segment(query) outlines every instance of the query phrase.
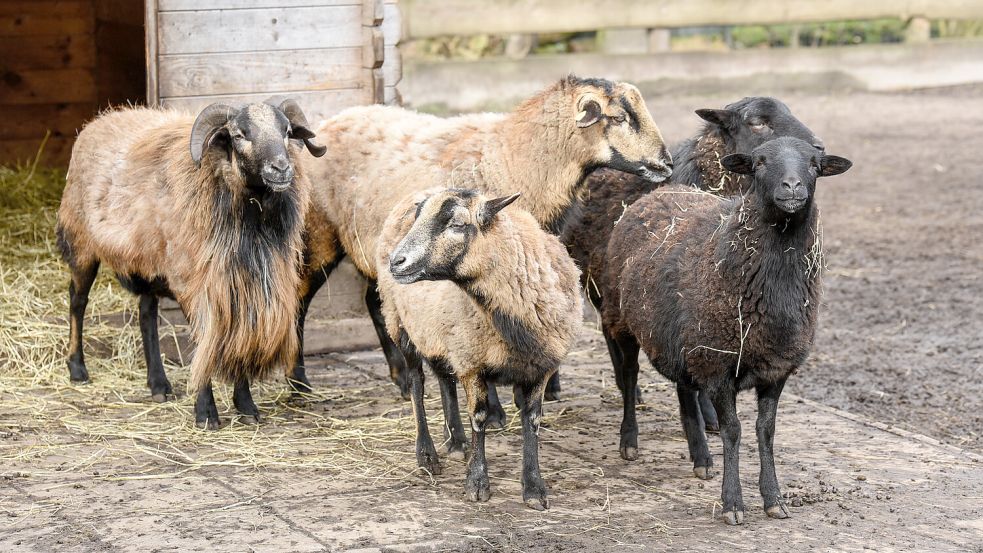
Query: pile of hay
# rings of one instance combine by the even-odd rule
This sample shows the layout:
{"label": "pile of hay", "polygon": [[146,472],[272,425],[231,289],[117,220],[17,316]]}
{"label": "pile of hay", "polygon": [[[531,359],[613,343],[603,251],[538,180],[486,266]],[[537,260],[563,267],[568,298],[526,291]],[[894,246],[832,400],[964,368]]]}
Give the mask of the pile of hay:
{"label": "pile of hay", "polygon": [[[290,402],[283,380],[257,385],[253,391],[266,420],[258,427],[233,423],[217,432],[200,431],[193,426],[193,398],[184,392],[188,378],[187,368],[165,361],[166,370],[179,396],[177,401],[161,404],[150,402],[134,300],[103,268],[91,292],[85,331],[85,347],[92,384],[71,385],[66,366],[69,273],[58,255],[54,233],[57,208],[64,182],[64,170],[0,166],[0,375],[0,472],[27,470],[38,475],[50,470],[98,470],[105,477],[131,477],[189,471],[219,465],[256,468],[279,467],[328,469],[335,473],[374,478],[402,478],[414,472],[413,425],[406,406],[399,404],[399,412],[348,418],[350,407],[374,402],[371,390],[323,387],[305,402]],[[233,413],[229,389],[219,385],[215,393],[225,420]],[[173,340],[178,329],[163,321],[161,341]],[[124,458],[126,472],[116,470]]]}

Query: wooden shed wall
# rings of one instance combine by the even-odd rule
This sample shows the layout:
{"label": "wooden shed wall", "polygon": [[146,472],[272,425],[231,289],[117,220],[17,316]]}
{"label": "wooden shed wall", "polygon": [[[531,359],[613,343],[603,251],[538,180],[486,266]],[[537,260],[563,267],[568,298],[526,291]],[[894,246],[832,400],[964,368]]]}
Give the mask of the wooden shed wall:
{"label": "wooden shed wall", "polygon": [[[261,101],[271,96],[290,96],[298,100],[311,120],[327,117],[346,107],[381,102],[385,100],[383,59],[385,51],[383,20],[385,10],[383,0],[216,0],[206,3],[196,0],[148,0],[148,21],[155,21],[156,35],[148,34],[148,51],[157,54],[147,61],[150,77],[148,97],[165,105],[194,111],[216,101],[241,102]],[[392,79],[399,67],[391,65],[387,68]]]}
{"label": "wooden shed wall", "polygon": [[67,164],[77,130],[102,107],[125,101],[141,101],[144,95],[143,30],[143,0],[6,0],[0,3],[0,120],[0,163],[11,163],[34,158],[47,132],[51,133],[43,151],[42,162],[55,164]]}

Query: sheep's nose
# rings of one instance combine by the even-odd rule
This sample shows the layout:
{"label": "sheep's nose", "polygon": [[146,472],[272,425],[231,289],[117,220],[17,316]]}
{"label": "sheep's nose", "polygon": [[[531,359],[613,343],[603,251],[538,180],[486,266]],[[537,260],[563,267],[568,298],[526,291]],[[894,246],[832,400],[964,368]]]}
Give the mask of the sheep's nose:
{"label": "sheep's nose", "polygon": [[782,181],[782,188],[789,190],[795,190],[801,187],[801,180],[793,178],[788,178]]}
{"label": "sheep's nose", "polygon": [[270,165],[273,170],[279,173],[285,173],[290,167],[289,162],[285,156],[279,156],[273,160]]}
{"label": "sheep's nose", "polygon": [[407,259],[406,255],[398,254],[394,254],[390,259],[390,266],[392,270],[398,269],[406,263]]}

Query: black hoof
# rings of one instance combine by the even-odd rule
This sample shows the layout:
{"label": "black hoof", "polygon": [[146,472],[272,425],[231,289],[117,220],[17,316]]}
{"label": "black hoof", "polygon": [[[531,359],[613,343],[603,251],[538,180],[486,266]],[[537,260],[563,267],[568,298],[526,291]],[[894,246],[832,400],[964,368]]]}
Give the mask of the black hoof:
{"label": "black hoof", "polygon": [[260,420],[260,414],[239,414],[237,419],[239,423],[250,425],[254,425],[259,424]]}
{"label": "black hoof", "polygon": [[544,482],[541,481],[524,487],[523,492],[523,501],[526,506],[534,510],[543,511],[549,509],[549,502],[547,496],[547,490]]}
{"label": "black hoof", "polygon": [[312,386],[306,376],[302,376],[298,377],[291,377],[287,379],[291,388],[291,395],[294,397],[298,397],[304,394],[309,394],[313,392]]}
{"label": "black hoof", "polygon": [[434,451],[424,452],[417,452],[417,461],[418,467],[435,476],[442,474],[442,468],[435,450]]}
{"label": "black hoof", "polygon": [[626,460],[633,461],[638,459],[638,452],[637,447],[631,446],[622,446],[620,449],[620,455],[622,459]]}
{"label": "black hoof", "polygon": [[744,523],[744,519],[745,513],[743,510],[736,510],[734,511],[725,511],[723,514],[724,519],[727,524],[733,526],[740,525]]}
{"label": "black hoof", "polygon": [[503,408],[499,405],[492,406],[489,406],[488,415],[485,422],[486,429],[500,429],[504,428],[507,419]]}
{"label": "black hoof", "polygon": [[448,458],[455,459],[466,459],[469,449],[464,442],[447,441],[445,448],[445,454]]}
{"label": "black hoof", "polygon": [[772,518],[781,519],[789,518],[789,512],[787,507],[784,501],[781,500],[776,504],[765,508],[767,515]]}
{"label": "black hoof", "polygon": [[196,420],[196,427],[200,429],[212,431],[217,430],[221,427],[221,421],[217,419],[210,418],[205,420]]}
{"label": "black hoof", "polygon": [[70,373],[70,381],[76,383],[89,383],[90,377],[84,364],[70,361],[68,365]]}
{"label": "black hoof", "polygon": [[477,478],[473,480],[469,478],[466,482],[465,486],[469,502],[487,502],[490,498],[490,487],[487,478]]}
{"label": "black hoof", "polygon": [[715,474],[713,471],[711,466],[694,466],[694,473],[696,477],[702,480],[708,480],[713,478]]}

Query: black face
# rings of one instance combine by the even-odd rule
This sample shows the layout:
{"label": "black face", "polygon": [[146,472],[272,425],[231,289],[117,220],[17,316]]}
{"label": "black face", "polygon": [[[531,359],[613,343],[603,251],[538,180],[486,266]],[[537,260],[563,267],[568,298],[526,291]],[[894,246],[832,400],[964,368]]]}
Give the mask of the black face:
{"label": "black face", "polygon": [[843,173],[853,164],[847,159],[822,153],[810,144],[795,138],[783,137],[768,142],[754,149],[751,154],[733,154],[725,157],[722,162],[727,169],[736,173],[753,175],[753,187],[763,206],[778,218],[805,212],[810,205],[815,191],[816,179],[821,176],[830,176]]}
{"label": "black face", "polygon": [[734,151],[740,153],[748,153],[770,140],[781,137],[792,137],[803,141],[822,152],[825,148],[823,141],[793,115],[788,107],[782,102],[772,97],[748,97],[727,106],[723,110],[713,109],[697,110],[697,114],[705,120],[718,126],[734,141],[735,147]]}
{"label": "black face", "polygon": [[251,190],[279,192],[284,191],[292,185],[295,173],[289,150],[293,140],[295,148],[303,145],[316,157],[323,155],[326,149],[313,141],[314,135],[297,103],[288,99],[277,106],[267,103],[251,104],[239,109],[219,104],[213,104],[205,108],[199,115],[192,128],[191,139],[191,153],[193,161],[199,165],[207,149],[222,150],[226,162],[234,162]]}

